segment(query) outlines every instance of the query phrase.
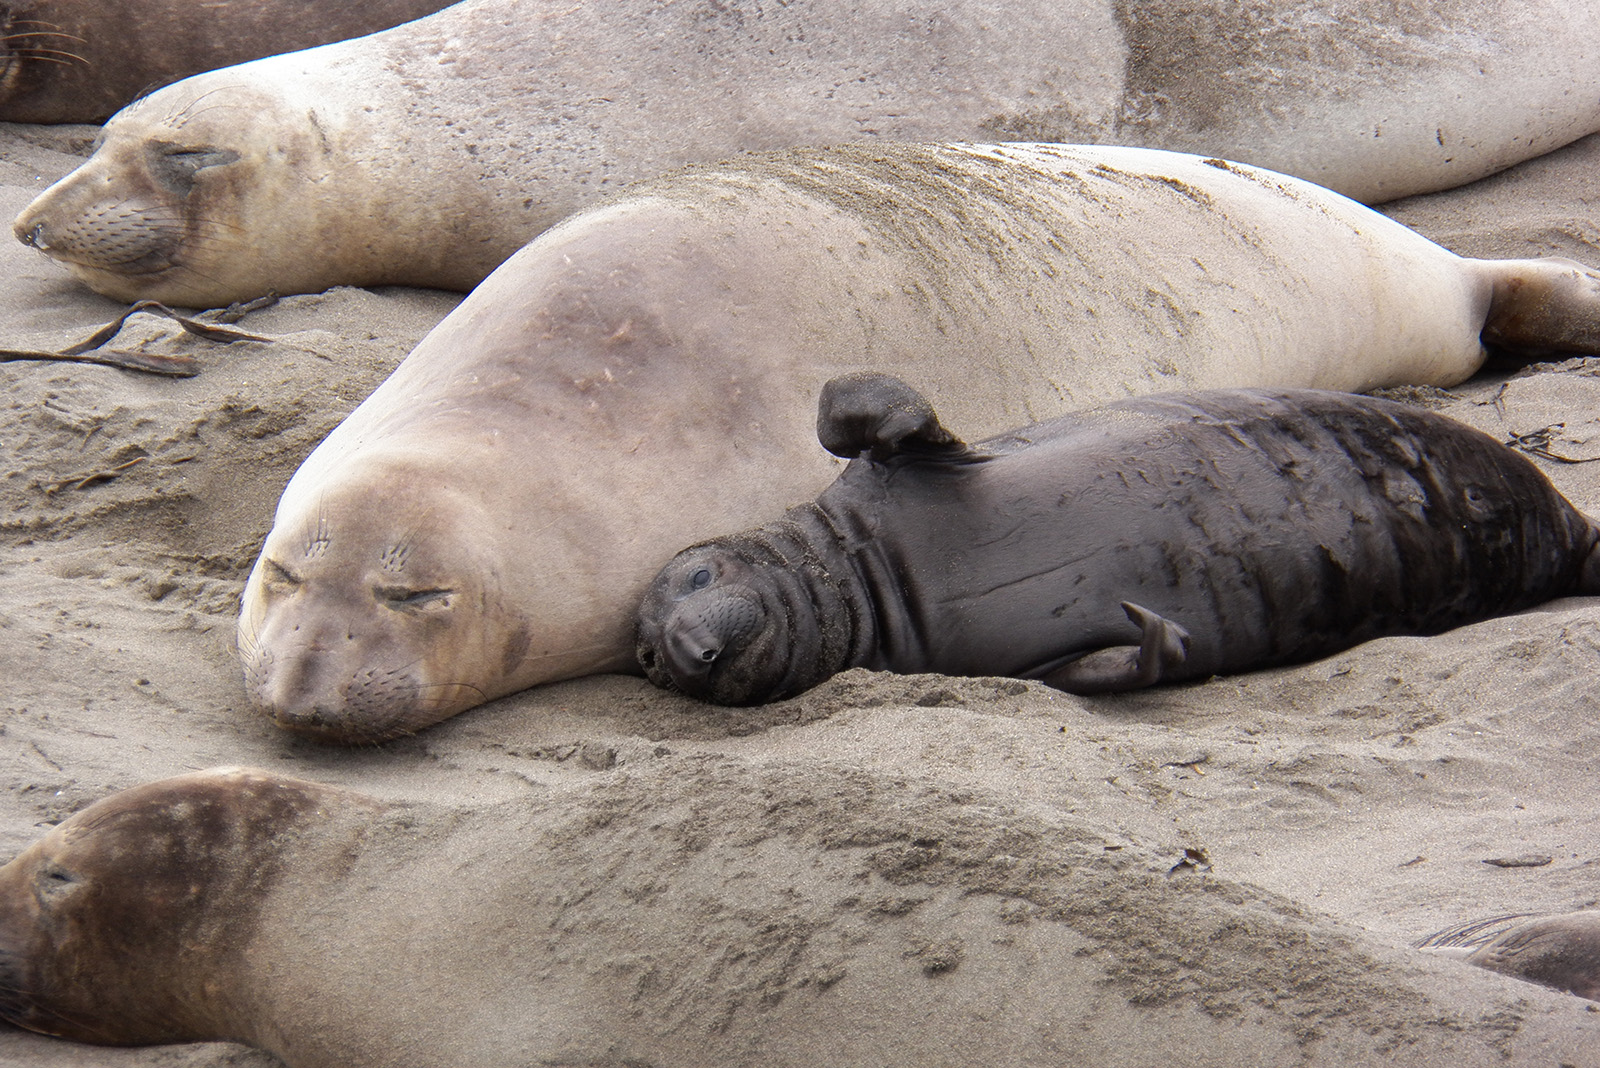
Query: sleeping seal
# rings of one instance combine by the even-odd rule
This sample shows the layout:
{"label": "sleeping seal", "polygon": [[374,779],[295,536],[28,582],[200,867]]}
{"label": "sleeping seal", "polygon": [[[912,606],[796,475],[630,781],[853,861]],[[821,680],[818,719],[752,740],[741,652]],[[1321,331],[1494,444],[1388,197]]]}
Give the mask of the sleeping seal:
{"label": "sleeping seal", "polygon": [[834,379],[822,390],[817,434],[826,449],[853,462],[815,502],[790,509],[782,520],[685,549],[656,577],[639,610],[638,657],[652,681],[719,704],[754,704],[792,696],[847,668],[1033,678],[1076,694],[1115,691],[1314,659],[1373,638],[1397,634],[1431,634],[1571,593],[1600,593],[1599,528],[1567,502],[1527,458],[1448,418],[1396,403],[1321,391],[1210,391],[1152,396],[1076,413],[969,446],[944,429],[927,400],[897,378],[868,373]]}
{"label": "sleeping seal", "polygon": [[1521,354],[1600,350],[1600,279],[1570,260],[1463,260],[1358,204],[1300,181],[1223,161],[1143,149],[1055,146],[846,146],[758,155],[656,178],[543,234],[480,286],[307,459],[288,484],[244,594],[238,637],[250,698],[280,725],[333,740],[363,743],[417,730],[473,705],[542,682],[634,668],[634,615],[649,579],[682,546],[761,521],[827,487],[838,465],[810,443],[818,389],[831,377],[872,367],[913,379],[950,400],[956,423],[986,435],[1090,404],[1173,389],[1260,386],[1362,390],[1403,383],[1456,384],[1480,367],[1487,345]]}
{"label": "sleeping seal", "polygon": [[[611,771],[554,777],[521,797],[489,805],[401,804],[252,769],[222,769],[148,783],[107,797],[63,822],[0,869],[0,1020],[82,1042],[124,1046],[232,1039],[270,1051],[289,1068],[507,1068],[648,1065],[658,1068],[894,1068],[950,1063],[940,1051],[976,1051],[984,1065],[1179,1063],[1197,1068],[1233,1068],[1241,1046],[1265,1063],[1330,1068],[1381,1062],[1402,1043],[1413,1063],[1485,1068],[1557,1055],[1575,1064],[1594,1036],[1517,998],[1516,984],[1387,945],[1224,876],[1170,879],[1170,855],[1049,806],[1021,811],[996,795],[910,785],[897,772],[813,760],[745,759],[700,753],[648,757]],[[1241,988],[1259,1000],[1252,1012],[1218,1010]],[[1397,1001],[1453,1024],[1419,1028]],[[1524,1023],[1509,1036],[1502,1021],[1516,1010]]]}
{"label": "sleeping seal", "polygon": [[108,297],[198,306],[347,285],[404,284],[468,290],[539,232],[628,182],[688,164],[798,145],[966,140],[1127,144],[1221,156],[1288,173],[1370,202],[1462,184],[1600,129],[1600,6],[1563,0],[1457,0],[1436,4],[1357,0],[1330,18],[1323,4],[1277,0],[784,0],[780,3],[527,0],[468,0],[445,11],[373,36],[203,74],[150,94],[110,120],[95,155],[17,215],[13,232]]}

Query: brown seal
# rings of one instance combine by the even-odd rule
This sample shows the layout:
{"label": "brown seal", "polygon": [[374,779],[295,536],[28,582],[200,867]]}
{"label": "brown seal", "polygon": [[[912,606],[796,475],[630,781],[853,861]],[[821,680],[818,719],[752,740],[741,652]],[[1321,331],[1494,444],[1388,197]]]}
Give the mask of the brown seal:
{"label": "brown seal", "polygon": [[[772,762],[702,754],[647,756],[621,769],[561,776],[523,796],[491,805],[395,804],[260,771],[226,768],[133,787],[75,814],[0,869],[0,1019],[81,1042],[122,1045],[235,1039],[271,1051],[290,1068],[525,1068],[529,1065],[655,1065],[661,1068],[899,1068],[940,1063],[952,1048],[999,1066],[1127,1063],[1129,1035],[1138,1035],[1136,1061],[1224,1068],[1249,1049],[1260,1063],[1329,1068],[1380,1062],[1399,1044],[1413,1063],[1486,1068],[1538,1054],[1577,1062],[1588,1036],[1543,1010],[1556,996],[1520,998],[1500,984],[1306,914],[1256,887],[1214,875],[1172,878],[1170,855],[1046,805],[1024,812],[983,791],[909,788],[897,772],[792,757]],[[1262,1000],[1248,1012],[1235,1009],[1241,988]]]}
{"label": "brown seal", "polygon": [[1460,959],[1470,964],[1595,1001],[1600,1001],[1600,910],[1583,910],[1555,915],[1512,914],[1462,923],[1438,932],[1416,943],[1419,947]]}
{"label": "brown seal", "polygon": [[22,0],[0,5],[0,121],[38,123],[100,123],[138,96],[186,77],[270,55],[301,50],[394,27],[443,8],[452,0],[363,0],[359,3],[316,3],[294,0],[194,4],[180,0]]}
{"label": "brown seal", "polygon": [[1485,339],[1520,352],[1600,349],[1600,279],[1569,261],[1479,261],[1460,258],[1347,199],[1298,181],[1225,162],[1151,150],[1015,146],[861,146],[760,155],[663,177],[543,234],[468,297],[306,461],[286,489],[244,595],[238,642],[252,699],[282,726],[357,743],[414,731],[473,705],[545,681],[635,668],[632,618],[648,582],[681,546],[758,522],[824,489],[838,468],[811,445],[816,395],[832,376],[882,368],[945,398],[953,421],[979,436],[1126,395],[1205,387],[1271,386],[1358,390],[1408,382],[1455,384],[1483,362]]}
{"label": "brown seal", "polygon": [[367,38],[208,73],[165,88],[113,118],[94,157],[18,215],[13,231],[108,297],[197,306],[346,285],[406,284],[468,290],[537,233],[629,181],[746,151],[853,141],[1016,141],[1127,144],[1224,156],[1295,175],[1370,202],[1461,184],[1600,129],[1600,73],[1587,44],[1600,38],[1600,7],[1552,0],[1519,0],[1514,18],[1492,0],[1414,6],[1361,2],[1352,17],[1331,21],[1316,5],[1264,0],[940,0],[909,8],[900,0],[806,0],[758,5],[627,0],[478,0]]}

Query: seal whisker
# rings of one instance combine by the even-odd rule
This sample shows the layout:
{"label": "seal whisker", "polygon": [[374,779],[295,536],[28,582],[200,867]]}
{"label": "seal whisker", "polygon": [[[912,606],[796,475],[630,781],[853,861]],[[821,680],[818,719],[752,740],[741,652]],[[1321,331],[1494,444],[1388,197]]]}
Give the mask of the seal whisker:
{"label": "seal whisker", "polygon": [[465,682],[441,682],[437,683],[415,683],[415,688],[419,690],[426,690],[448,688],[463,689],[478,695],[480,699],[484,697],[486,692],[481,687]]}
{"label": "seal whisker", "polygon": [[[88,65],[88,61],[82,57],[63,52],[31,49],[24,51],[17,51],[18,55],[28,59],[66,66],[71,66],[74,60]],[[56,58],[60,56],[68,56],[68,59]]]}
{"label": "seal whisker", "polygon": [[192,121],[200,116],[216,110],[250,110],[250,105],[246,102],[235,103],[219,102],[212,102],[203,107],[198,106],[206,97],[222,92],[230,88],[239,88],[224,86],[205,94],[192,101],[182,109],[172,116],[172,121]]}
{"label": "seal whisker", "polygon": [[[111,1028],[96,1021],[89,1017],[66,1013],[48,1005],[40,1004],[27,989],[16,987],[0,987],[0,1002],[8,996],[15,997],[17,1004],[32,1017],[45,1024],[59,1026],[64,1024],[66,1029],[104,1040],[116,1034]],[[18,1020],[10,1020],[17,1026],[30,1030],[50,1034],[56,1033],[41,1026],[30,1026]]]}
{"label": "seal whisker", "polygon": [[188,217],[164,207],[151,206],[134,209],[135,212],[148,221],[164,224],[186,224],[192,227],[207,227],[220,230],[228,230],[240,233],[244,232],[244,228],[238,225],[204,217]]}
{"label": "seal whisker", "polygon": [[54,38],[76,42],[82,44],[87,43],[86,39],[60,31],[38,30],[36,31],[14,32],[0,36],[0,41],[8,42],[31,38]]}

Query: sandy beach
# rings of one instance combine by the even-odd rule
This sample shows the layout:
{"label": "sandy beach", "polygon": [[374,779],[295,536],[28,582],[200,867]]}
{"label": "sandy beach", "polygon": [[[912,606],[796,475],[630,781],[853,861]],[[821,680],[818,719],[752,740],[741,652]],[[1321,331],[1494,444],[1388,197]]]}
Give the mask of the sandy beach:
{"label": "sandy beach", "polygon": [[[238,597],[283,486],[303,458],[461,298],[436,291],[339,289],[249,313],[238,327],[273,339],[223,344],[192,337],[158,317],[135,317],[113,348],[194,356],[198,374],[175,379],[80,363],[17,361],[0,365],[0,543],[0,736],[0,858],[7,858],[66,816],[114,791],[171,774],[225,764],[248,764],[438,808],[512,802],[601,776],[626,786],[711,754],[744,769],[781,769],[796,793],[837,791],[841,768],[928,789],[927,819],[951,818],[966,796],[1020,820],[1063,821],[1140,860],[1140,873],[1234,889],[1185,908],[1223,910],[1230,896],[1281,904],[1281,921],[1237,934],[1228,970],[1213,976],[1249,1025],[1225,1063],[1247,1064],[1275,1026],[1312,1062],[1323,1036],[1349,1027],[1408,1065],[1408,1035],[1459,1035],[1459,1063],[1600,1065],[1600,1006],[1410,950],[1409,943],[1456,921],[1511,912],[1566,911],[1600,904],[1600,784],[1593,771],[1600,740],[1600,624],[1592,601],[1573,598],[1436,637],[1384,639],[1310,665],[1112,697],[1078,698],[1016,681],[848,673],[795,700],[757,710],[721,710],[655,691],[641,678],[603,677],[522,692],[381,748],[335,749],[286,735],[249,710],[232,644]],[[1600,267],[1594,182],[1600,138],[1591,138],[1469,187],[1392,204],[1385,212],[1459,253],[1483,256],[1566,256]],[[1536,462],[1580,509],[1600,513],[1599,359],[1490,370],[1461,387],[1400,392],[1502,439],[1545,445]],[[43,255],[0,241],[0,344],[58,350],[123,311],[81,287]],[[231,1044],[108,1051],[0,1029],[0,1064],[39,1066],[269,1066],[275,1058]],[[88,152],[93,128],[0,126],[0,216],[9,217]],[[1184,981],[1161,995],[1212,1012],[1220,995],[1180,959]],[[1181,946],[1193,913],[1149,917],[1149,937]],[[1121,993],[1166,974],[1130,955]],[[1287,989],[1284,969],[1255,966],[1290,956],[1310,987]],[[763,817],[759,809],[730,805],[723,834]],[[1106,909],[1142,899],[1107,876]],[[1507,867],[1485,862],[1530,855],[1549,863]],[[1091,935],[1126,944],[1127,929]]]}

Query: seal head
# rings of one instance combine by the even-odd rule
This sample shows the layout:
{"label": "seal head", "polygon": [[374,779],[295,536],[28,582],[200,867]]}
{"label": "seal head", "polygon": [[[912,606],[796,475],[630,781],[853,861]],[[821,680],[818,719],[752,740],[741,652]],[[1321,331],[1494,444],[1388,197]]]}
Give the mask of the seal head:
{"label": "seal head", "polygon": [[636,651],[639,662],[654,684],[720,705],[750,705],[779,700],[807,690],[846,667],[852,639],[860,628],[834,570],[818,550],[826,545],[812,527],[821,517],[802,507],[775,524],[694,546],[680,553],[655,577],[640,606]]}
{"label": "seal head", "polygon": [[[360,745],[406,734],[496,695],[489,684],[528,652],[528,630],[521,615],[505,602],[492,525],[474,496],[442,482],[435,467],[428,463],[376,462],[360,465],[355,479],[331,492],[318,492],[304,523],[275,526],[248,581],[239,639],[248,690],[256,705],[280,727],[330,740]],[[369,492],[380,487],[385,506],[374,509]]]}
{"label": "seal head", "polygon": [[[93,289],[119,300],[156,299],[188,306],[209,306],[215,298],[248,299],[274,290],[258,270],[248,266],[228,293],[207,293],[224,262],[251,259],[250,231],[272,224],[271,213],[299,199],[312,228],[320,216],[314,176],[320,172],[327,145],[298,129],[307,123],[301,111],[236,84],[221,84],[196,95],[175,89],[133,103],[121,113],[125,121],[104,127],[91,160],[35,199],[13,222],[15,237],[61,263]],[[297,183],[293,171],[307,176]]]}
{"label": "seal head", "polygon": [[276,842],[318,810],[330,793],[322,787],[246,769],[228,767],[125,790],[74,815],[0,869],[0,1018],[25,1029],[85,1042],[127,1045],[167,1043],[238,1033],[208,981],[223,956],[240,953],[253,937],[258,914],[248,905],[281,874]]}

